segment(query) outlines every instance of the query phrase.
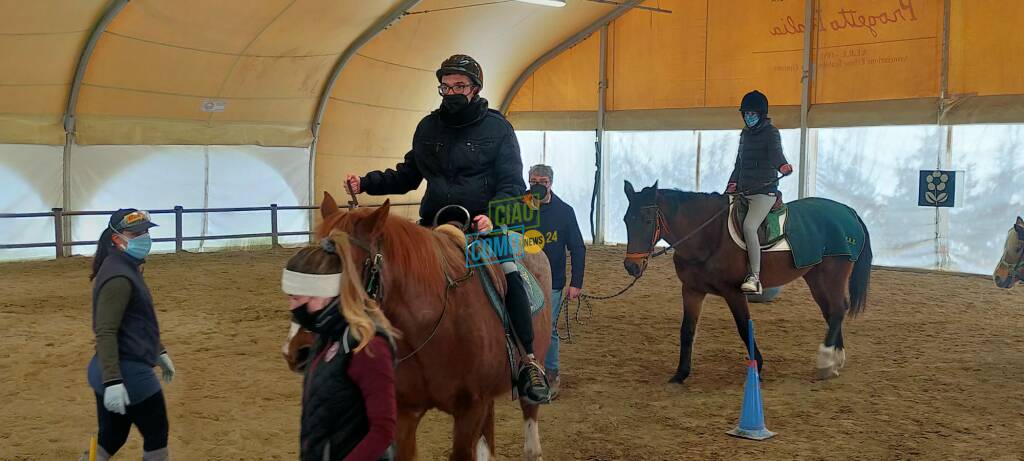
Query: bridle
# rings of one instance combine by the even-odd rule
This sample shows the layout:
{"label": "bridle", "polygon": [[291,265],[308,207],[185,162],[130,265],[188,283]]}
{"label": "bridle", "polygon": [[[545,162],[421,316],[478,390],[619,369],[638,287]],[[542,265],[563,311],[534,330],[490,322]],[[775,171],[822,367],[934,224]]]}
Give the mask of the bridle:
{"label": "bridle", "polygon": [[1007,267],[1009,270],[1009,277],[1014,278],[1018,281],[1024,281],[1024,240],[1019,239],[1020,248],[1017,254],[1016,263],[1011,263],[1007,260],[1005,255],[1000,259],[999,264],[1000,267]]}
{"label": "bridle", "polygon": [[[350,235],[348,240],[368,253],[364,261],[362,277],[366,294],[380,304],[383,297],[382,281],[381,276],[384,260],[382,252],[376,242],[368,242]],[[442,252],[441,257],[441,269],[445,276],[446,286],[441,313],[435,323],[430,334],[421,344],[406,355],[398,359],[396,363],[401,363],[412,357],[427,345],[437,333],[448,309],[450,291],[473,276],[474,272],[472,268],[468,268],[465,274],[455,279],[451,278],[446,269],[447,263]]]}
{"label": "bridle", "polygon": [[641,214],[647,218],[645,224],[649,225],[653,223],[654,227],[653,233],[646,251],[640,252],[626,252],[626,258],[642,258],[646,264],[647,259],[651,257],[656,244],[661,240],[663,231],[667,237],[670,233],[668,225],[659,205],[657,205],[657,196],[655,196],[654,204],[648,205],[641,208]]}

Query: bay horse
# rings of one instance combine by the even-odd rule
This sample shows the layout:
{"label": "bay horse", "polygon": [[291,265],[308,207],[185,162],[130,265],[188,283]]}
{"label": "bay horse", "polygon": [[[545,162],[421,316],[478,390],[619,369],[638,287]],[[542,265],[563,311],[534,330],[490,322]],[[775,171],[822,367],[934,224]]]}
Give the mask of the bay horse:
{"label": "bay horse", "polygon": [[[739,287],[748,271],[746,252],[732,241],[728,230],[729,198],[725,195],[658,189],[657,184],[637,192],[627,180],[624,188],[629,204],[624,219],[627,231],[627,252],[624,262],[626,272],[635,277],[641,276],[658,242],[663,238],[674,246],[673,261],[676,275],[682,283],[683,317],[680,329],[680,350],[678,367],[669,382],[681,384],[691,373],[692,347],[704,299],[709,294],[724,297],[729,307],[746,351],[749,339],[747,324],[750,316],[747,298]],[[826,256],[813,266],[796,268],[791,252],[767,252],[763,254],[761,280],[766,288],[780,286],[802,276],[806,282],[828,325],[828,331],[817,353],[818,375],[824,379],[836,376],[846,361],[841,324],[848,311],[851,316],[865,310],[869,285],[872,255],[867,228],[856,214],[847,207],[847,214],[856,217],[854,224],[863,228],[863,249],[858,259],[847,256]],[[755,344],[755,354],[759,371],[763,366],[763,356]]]}
{"label": "bay horse", "polygon": [[997,287],[1007,289],[1012,288],[1017,282],[1024,283],[1024,219],[1018,216],[1015,224],[1008,232],[1004,246],[1003,254],[993,274],[993,280]]}
{"label": "bay horse", "polygon": [[[319,239],[336,229],[349,233],[356,267],[373,266],[374,254],[381,254],[379,281],[382,311],[402,334],[397,343],[396,396],[398,409],[397,460],[408,461],[417,458],[416,431],[422,417],[429,409],[438,409],[454,417],[451,460],[494,459],[495,399],[511,391],[511,373],[503,328],[478,278],[493,277],[494,266],[467,268],[465,252],[465,236],[453,226],[441,226],[435,231],[418,225],[402,217],[389,214],[389,200],[377,209],[363,208],[341,212],[332,196],[326,194],[320,209],[323,220],[316,232]],[[551,324],[551,274],[548,260],[542,252],[526,254],[522,262],[539,281],[545,298],[543,308],[532,318],[535,332],[548,332]],[[538,422],[539,406],[520,399],[524,424],[524,460],[542,460]],[[283,353],[293,371],[302,367],[302,349],[312,343],[313,335],[293,325]],[[544,357],[550,342],[550,334],[535,334],[534,345],[536,358]],[[495,286],[503,294],[506,286],[503,273],[498,269]]]}

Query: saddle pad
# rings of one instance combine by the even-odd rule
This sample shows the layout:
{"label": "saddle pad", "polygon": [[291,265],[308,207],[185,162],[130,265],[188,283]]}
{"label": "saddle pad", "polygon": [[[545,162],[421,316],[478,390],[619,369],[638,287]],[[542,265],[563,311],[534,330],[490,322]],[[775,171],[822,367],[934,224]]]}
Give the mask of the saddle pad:
{"label": "saddle pad", "polygon": [[[761,247],[762,252],[775,252],[792,251],[785,231],[789,213],[787,206],[782,213],[772,212],[767,219],[771,219],[773,214],[778,215],[778,228],[784,235],[772,243]],[[736,245],[746,251],[747,247],[742,236],[742,230],[738,229],[733,216],[735,212],[736,202],[734,197],[730,197],[730,209],[728,221],[728,228],[730,236]]]}
{"label": "saddle pad", "polygon": [[521,261],[516,261],[519,274],[523,278],[524,284],[530,300],[531,314],[535,316],[544,306],[545,299],[543,291],[539,282],[536,278]]}

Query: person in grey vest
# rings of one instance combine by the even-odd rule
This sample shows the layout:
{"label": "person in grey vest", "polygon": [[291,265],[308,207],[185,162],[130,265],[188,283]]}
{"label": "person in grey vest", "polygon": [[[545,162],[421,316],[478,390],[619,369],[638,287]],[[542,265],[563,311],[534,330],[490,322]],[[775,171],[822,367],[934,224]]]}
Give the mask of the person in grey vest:
{"label": "person in grey vest", "polygon": [[743,292],[753,294],[761,294],[760,269],[761,255],[759,238],[756,232],[773,207],[778,193],[777,182],[777,171],[786,177],[793,172],[793,167],[787,161],[783,153],[780,133],[767,116],[768,110],[768,101],[765,95],[756,90],[746,94],[743,98],[739,109],[745,125],[741,132],[737,158],[726,192],[731,193],[742,192],[749,200],[749,206],[743,225],[743,235],[747,248],[749,272],[741,286]]}
{"label": "person in grey vest", "polygon": [[169,427],[165,402],[160,383],[153,370],[156,365],[162,369],[165,382],[171,382],[176,370],[162,343],[152,296],[144,280],[141,267],[151,248],[150,228],[155,226],[148,212],[131,209],[120,209],[112,215],[98,242],[90,278],[93,282],[93,329],[96,341],[96,351],[88,366],[88,382],[95,392],[98,424],[96,461],[106,461],[120,449],[126,441],[133,424],[143,436],[143,461],[165,461],[169,459],[167,444]]}

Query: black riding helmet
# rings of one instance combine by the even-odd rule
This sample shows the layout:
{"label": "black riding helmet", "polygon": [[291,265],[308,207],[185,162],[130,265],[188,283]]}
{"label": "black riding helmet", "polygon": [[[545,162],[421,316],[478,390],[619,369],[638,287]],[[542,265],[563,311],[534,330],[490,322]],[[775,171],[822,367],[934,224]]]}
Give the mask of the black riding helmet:
{"label": "black riding helmet", "polygon": [[763,114],[767,114],[768,110],[768,101],[766,96],[762,93],[756,90],[754,90],[743,96],[739,110],[742,112],[757,112]]}
{"label": "black riding helmet", "polygon": [[483,76],[482,69],[478,62],[470,56],[461,54],[457,54],[451,56],[442,62],[441,66],[436,72],[437,79],[440,83],[443,76],[453,74],[459,74],[464,75],[470,78],[474,84],[481,88],[483,84]]}

